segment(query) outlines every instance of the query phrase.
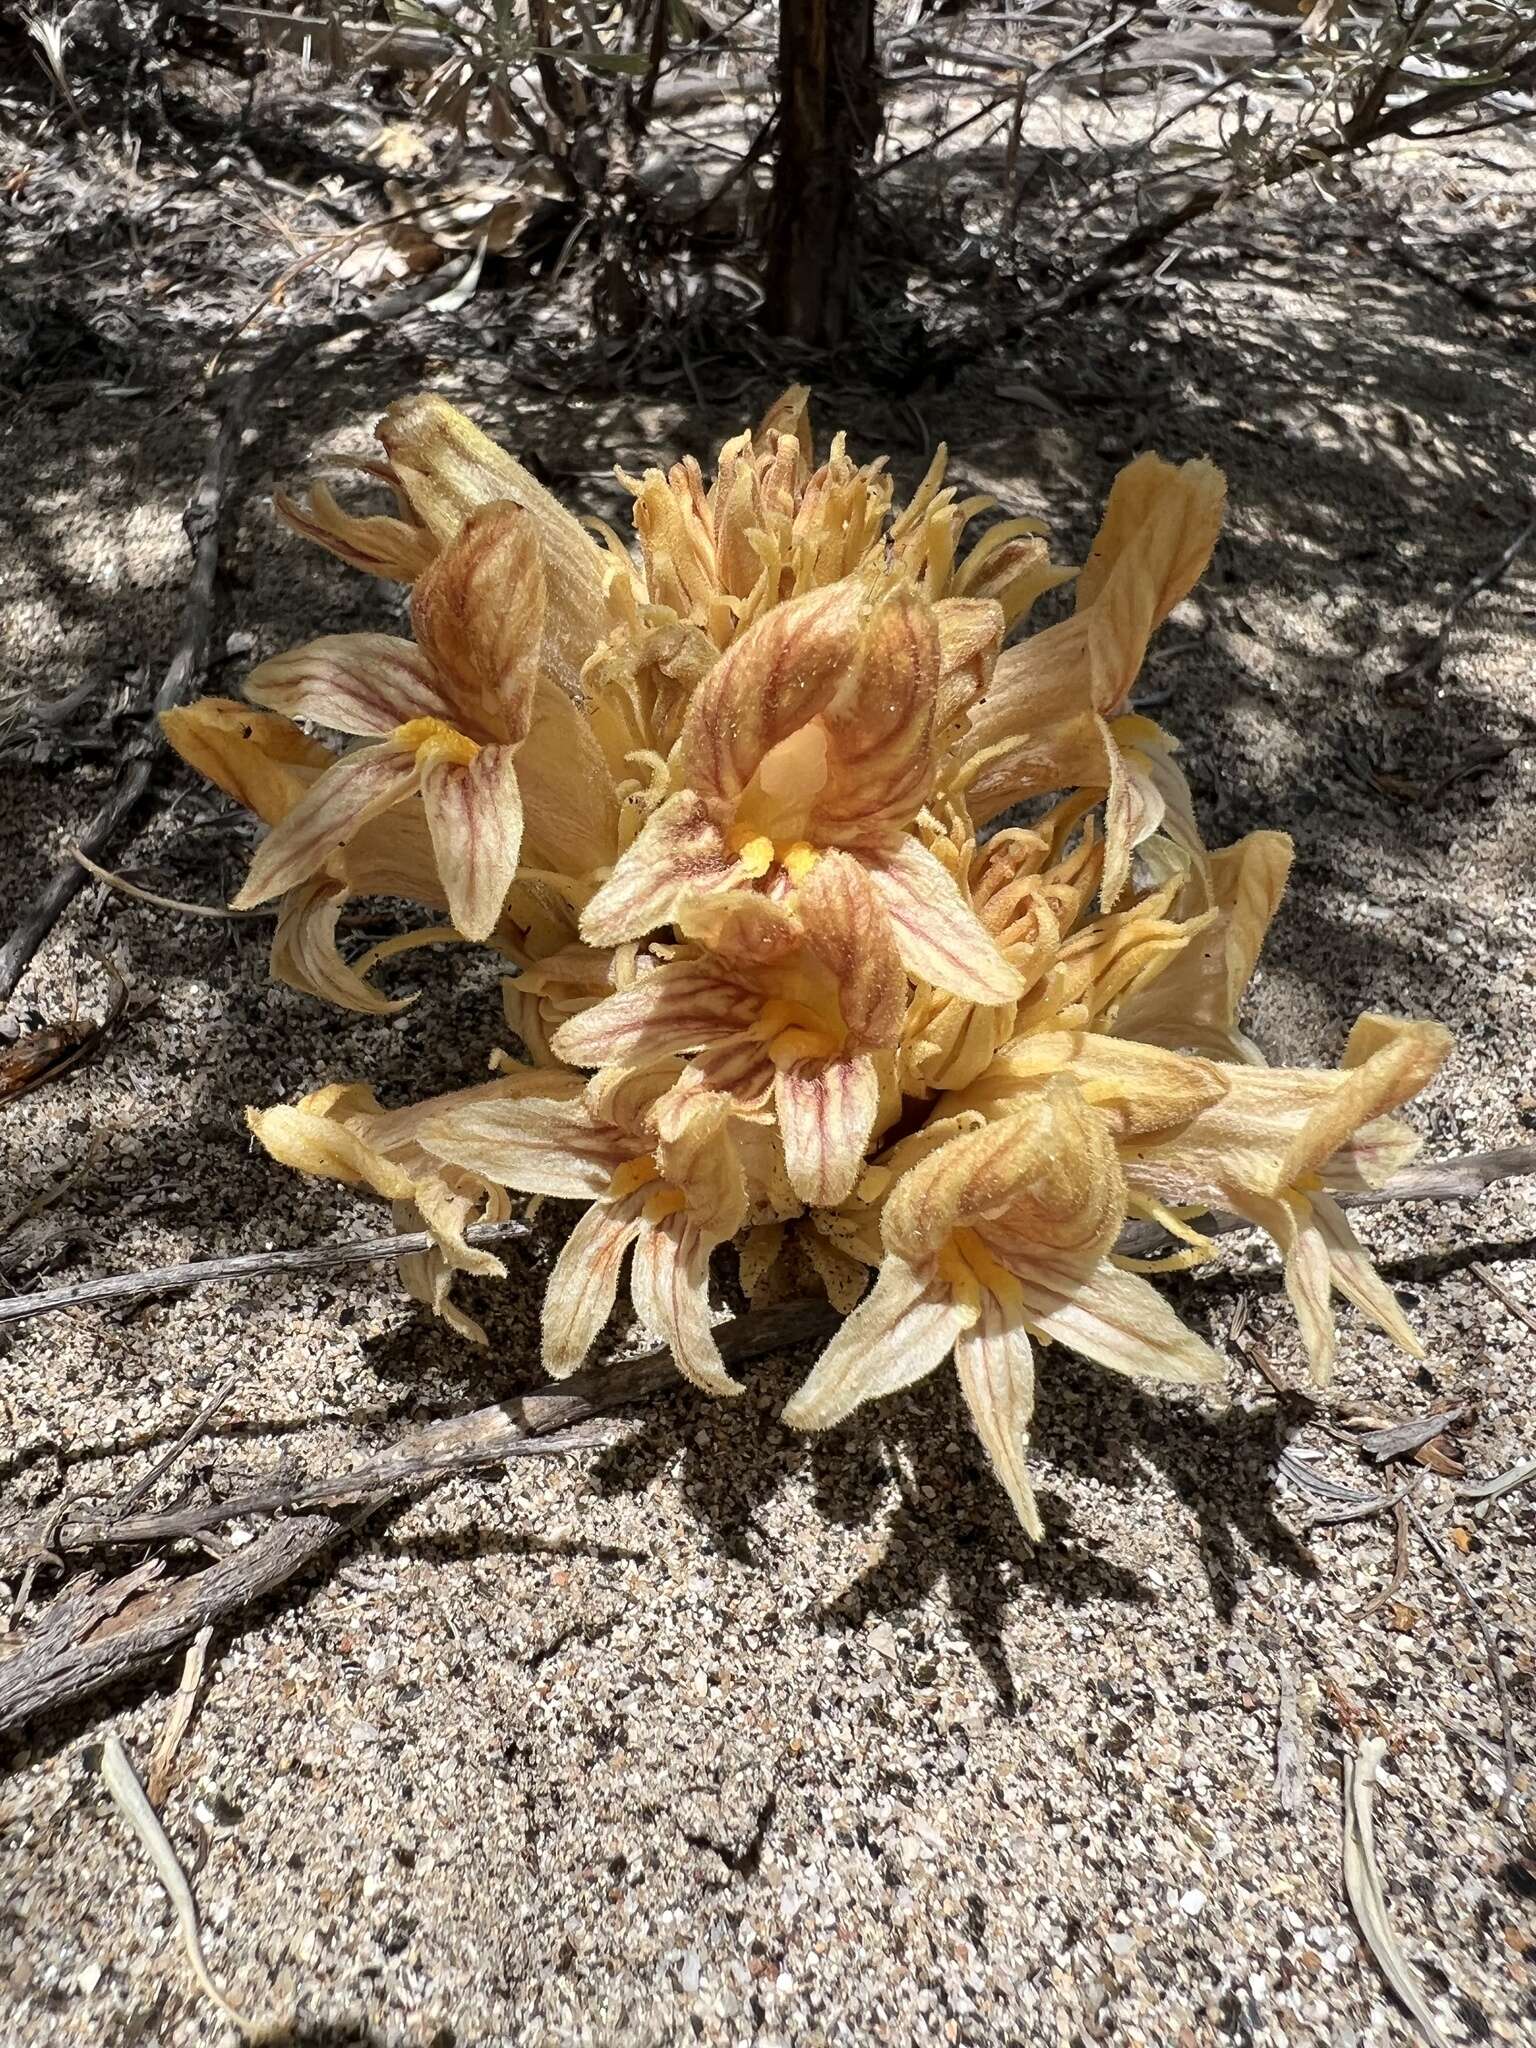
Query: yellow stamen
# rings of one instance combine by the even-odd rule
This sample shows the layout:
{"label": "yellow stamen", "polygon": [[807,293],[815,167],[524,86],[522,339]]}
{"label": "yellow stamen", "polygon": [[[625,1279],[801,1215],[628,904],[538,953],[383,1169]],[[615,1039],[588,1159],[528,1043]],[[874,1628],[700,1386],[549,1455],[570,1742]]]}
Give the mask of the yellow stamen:
{"label": "yellow stamen", "polygon": [[404,751],[416,753],[427,747],[453,761],[463,765],[473,761],[481,749],[477,743],[443,720],[429,716],[413,719],[395,728],[390,737],[391,744]]}
{"label": "yellow stamen", "polygon": [[1191,1227],[1190,1218],[1210,1213],[1204,1206],[1169,1206],[1150,1194],[1137,1192],[1130,1196],[1128,1206],[1132,1212],[1160,1226],[1172,1236],[1204,1253],[1214,1250],[1210,1237]]}
{"label": "yellow stamen", "polygon": [[607,1191],[608,1199],[615,1201],[623,1200],[647,1184],[660,1179],[660,1173],[654,1155],[644,1154],[627,1161],[617,1168],[613,1174]]}
{"label": "yellow stamen", "polygon": [[738,857],[752,879],[762,879],[776,866],[783,867],[793,885],[801,884],[821,857],[821,850],[802,839],[778,843],[768,834],[753,831],[750,826],[738,825],[728,836],[729,849]]}
{"label": "yellow stamen", "polygon": [[801,1060],[832,1057],[843,1049],[843,1034],[808,1006],[775,997],[765,1004],[749,1035],[766,1046],[770,1058],[777,1068],[785,1068]]}
{"label": "yellow stamen", "polygon": [[732,850],[737,854],[750,877],[756,880],[766,876],[775,863],[775,849],[773,839],[762,835],[739,837],[734,832],[731,836]]}
{"label": "yellow stamen", "polygon": [[645,1221],[655,1225],[665,1218],[682,1210],[686,1205],[686,1197],[681,1189],[663,1186],[647,1199],[643,1211]]}
{"label": "yellow stamen", "polygon": [[955,1301],[970,1312],[973,1320],[979,1315],[983,1291],[992,1294],[1005,1309],[1017,1315],[1023,1311],[1023,1295],[1017,1277],[1003,1266],[975,1231],[962,1227],[954,1232],[938,1255],[939,1270]]}

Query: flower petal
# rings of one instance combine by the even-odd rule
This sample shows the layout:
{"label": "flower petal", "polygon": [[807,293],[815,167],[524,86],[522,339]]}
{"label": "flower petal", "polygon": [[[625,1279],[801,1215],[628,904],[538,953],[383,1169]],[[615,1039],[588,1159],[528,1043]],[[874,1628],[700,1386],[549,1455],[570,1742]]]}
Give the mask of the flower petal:
{"label": "flower petal", "polygon": [[388,580],[411,584],[437,554],[438,543],[431,534],[396,517],[378,515],[360,516],[349,514],[324,484],[310,485],[308,507],[280,492],[274,495],[274,508],[284,522],[303,537],[322,546],[349,565]]}
{"label": "flower petal", "polygon": [[822,1060],[803,1060],[777,1071],[774,1086],[775,1102],[787,1169],[796,1194],[810,1207],[834,1207],[848,1197],[859,1175],[879,1108],[879,1083],[874,1060],[863,1052]]}
{"label": "flower petal", "polygon": [[422,796],[436,862],[448,897],[449,912],[454,925],[468,940],[483,941],[494,930],[516,873],[522,837],[522,808],[517,769],[517,750],[509,745],[482,747],[469,763],[428,741],[419,751]]}
{"label": "flower petal", "polygon": [[745,882],[747,873],[696,791],[682,790],[664,800],[614,867],[613,873],[588,903],[581,917],[581,934],[591,945],[612,945],[639,938],[671,920],[686,898],[721,891]]}
{"label": "flower petal", "polygon": [[1115,1014],[1114,1027],[1117,1036],[1194,1049],[1228,1061],[1243,1054],[1250,1064],[1256,1057],[1236,1030],[1237,1013],[1284,890],[1293,855],[1291,840],[1279,832],[1256,832],[1209,856],[1206,876],[1192,875],[1176,907],[1186,917],[1212,903],[1220,912],[1218,919],[1150,984],[1132,995]]}
{"label": "flower petal", "polygon": [[1024,984],[961,894],[958,884],[935,856],[909,833],[861,856],[869,876],[890,915],[901,960],[911,976],[977,1004],[1002,1004],[1018,999]]}
{"label": "flower petal", "polygon": [[1164,819],[1165,805],[1163,797],[1137,757],[1122,750],[1105,720],[1095,715],[1095,724],[1102,736],[1108,779],[1104,805],[1105,840],[1100,905],[1106,912],[1112,911],[1129,888],[1133,850],[1156,832]]}
{"label": "flower petal", "polygon": [[1040,1257],[1070,1256],[1089,1263],[1115,1242],[1125,1213],[1125,1191],[1109,1125],[1067,1077],[1057,1075],[1038,1094],[1024,1098],[1014,1112],[974,1130],[962,1130],[922,1156],[899,1177],[885,1202],[881,1231],[887,1247],[913,1263],[942,1254],[957,1229],[976,1229],[1009,1271],[1020,1275]]}
{"label": "flower petal", "polygon": [[668,1346],[681,1374],[713,1396],[731,1396],[745,1392],[744,1384],[726,1372],[709,1320],[708,1305],[710,1241],[680,1213],[641,1229],[629,1281],[631,1297],[638,1320]]}
{"label": "flower petal", "polygon": [[490,504],[472,513],[456,536],[414,586],[411,610],[413,634],[436,672],[442,693],[452,707],[450,722],[477,741],[519,742],[531,725],[547,610],[544,574],[536,534],[528,515],[512,504]]}
{"label": "flower petal", "polygon": [[375,1015],[393,1015],[407,1007],[415,998],[389,999],[371,986],[366,979],[347,964],[336,947],[335,935],[339,917],[350,896],[347,886],[322,875],[296,886],[283,897],[273,939],[270,965],[274,980],[353,1012]]}
{"label": "flower petal", "polygon": [[710,963],[684,960],[656,968],[629,987],[571,1018],[554,1034],[551,1043],[557,1057],[579,1066],[599,1067],[617,1061],[649,1060],[695,1050],[748,1028],[756,1018],[760,999],[724,976]]}
{"label": "flower petal", "polygon": [[835,850],[822,855],[794,893],[794,909],[808,944],[837,982],[839,1008],[851,1044],[867,1048],[895,1046],[900,1037],[908,992],[907,977],[885,904],[856,856]]}
{"label": "flower petal", "polygon": [[1116,581],[1146,585],[1140,600],[1148,616],[1148,632],[1155,629],[1194,586],[1207,567],[1220,530],[1226,491],[1224,475],[1208,461],[1196,459],[1177,466],[1148,451],[1121,470],[1113,483],[1101,525],[1075,585],[1079,612],[1107,597],[1117,602]]}
{"label": "flower petal", "polygon": [[696,1094],[680,1099],[670,1094],[658,1103],[656,1115],[657,1141],[655,1156],[661,1179],[684,1195],[689,1223],[712,1245],[735,1235],[747,1218],[746,1178],[731,1132],[731,1104],[725,1096]]}
{"label": "flower petal", "polygon": [[335,760],[259,846],[244,884],[232,903],[236,909],[254,908],[308,879],[334,853],[343,847],[363,826],[414,792],[420,775],[415,756],[384,744],[365,746]]}
{"label": "flower petal", "polygon": [[643,1196],[633,1195],[618,1203],[598,1199],[576,1222],[549,1277],[542,1310],[543,1362],[548,1373],[562,1379],[578,1369],[613,1309],[625,1254],[642,1229]]}
{"label": "flower petal", "polygon": [[362,1117],[379,1112],[370,1090],[343,1086],[318,1090],[296,1105],[278,1105],[265,1110],[247,1108],[247,1124],[267,1152],[281,1163],[302,1172],[356,1186],[368,1186],[388,1200],[415,1200],[416,1184],[407,1169],[390,1160],[364,1136],[339,1119],[347,1111]]}
{"label": "flower petal", "polygon": [[950,1352],[970,1316],[946,1291],[894,1254],[882,1263],[874,1289],[845,1322],[818,1359],[812,1373],[782,1411],[782,1420],[791,1427],[816,1431],[835,1425],[861,1404],[910,1386],[933,1370]]}
{"label": "flower petal", "polygon": [[1030,1421],[1034,1405],[1033,1347],[1022,1322],[989,1291],[983,1292],[978,1320],[955,1339],[955,1360],[960,1384],[978,1434],[1029,1538],[1040,1542],[1044,1532],[1026,1467]]}
{"label": "flower petal", "polygon": [[254,710],[235,700],[209,697],[159,714],[163,735],[182,759],[271,826],[280,823],[337,758],[332,750],[284,717]]}
{"label": "flower petal", "polygon": [[329,635],[261,663],[243,686],[246,698],[275,712],[306,718],[340,732],[361,737],[386,737],[397,727],[418,718],[452,719],[428,655],[412,642],[381,633]]}
{"label": "flower petal", "polygon": [[543,660],[561,687],[578,697],[581,667],[606,625],[603,551],[579,522],[526,470],[444,400],[424,393],[393,404],[378,426],[378,437],[389,455],[392,476],[415,514],[442,544],[451,542],[475,508],[506,500],[526,512],[535,535],[548,596]]}
{"label": "flower petal", "polygon": [[1152,633],[1203,572],[1219,530],[1225,487],[1220,472],[1204,461],[1174,467],[1149,454],[1138,459],[1118,476],[1088,563],[1078,577],[1076,615],[1000,655],[990,687],[973,715],[967,750],[970,757],[989,756],[970,784],[968,802],[978,825],[1035,791],[1100,780],[1090,763],[1101,745],[1091,714],[1112,718],[1123,709]]}
{"label": "flower petal", "polygon": [[861,634],[858,658],[820,714],[827,738],[826,782],[809,807],[809,838],[821,845],[858,846],[909,826],[927,796],[933,779],[936,706],[940,669],[940,639],[932,611],[909,586],[899,586],[874,609]]}
{"label": "flower petal", "polygon": [[1327,1196],[1315,1193],[1310,1196],[1313,1223],[1326,1245],[1332,1284],[1410,1356],[1421,1359],[1425,1354],[1424,1346],[1403,1314],[1395,1294],[1380,1277],[1343,1211]]}
{"label": "flower petal", "polygon": [[1111,1370],[1181,1384],[1221,1384],[1226,1369],[1218,1353],[1181,1323],[1162,1295],[1146,1280],[1105,1264],[1043,1255],[1031,1260],[1020,1281],[1026,1323],[1032,1330]]}
{"label": "flower petal", "polygon": [[527,1077],[527,1088],[495,1099],[471,1101],[420,1124],[416,1140],[431,1156],[523,1193],[569,1199],[591,1199],[603,1194],[626,1153],[611,1126],[595,1122],[584,1100],[582,1076],[541,1069]]}
{"label": "flower petal", "polygon": [[532,724],[519,754],[525,832],[522,860],[525,865],[578,877],[613,864],[618,844],[618,799],[611,774],[588,721],[568,695],[548,675],[541,675],[535,688]]}
{"label": "flower petal", "polygon": [[681,781],[715,803],[735,803],[768,753],[820,713],[853,668],[858,655],[861,589],[847,583],[813,591],[776,606],[734,643],[693,694],[677,748],[676,771]]}

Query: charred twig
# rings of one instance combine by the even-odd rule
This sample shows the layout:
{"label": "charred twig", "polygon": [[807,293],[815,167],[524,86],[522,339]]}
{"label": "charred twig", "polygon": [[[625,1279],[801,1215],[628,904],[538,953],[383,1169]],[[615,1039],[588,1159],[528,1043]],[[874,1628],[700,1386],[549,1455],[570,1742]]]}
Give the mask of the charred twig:
{"label": "charred twig", "polygon": [[[108,1301],[129,1301],[190,1287],[286,1272],[304,1272],[411,1256],[430,1249],[433,1240],[423,1231],[341,1243],[243,1254],[97,1278],[54,1289],[0,1300],[0,1325]],[[1401,1173],[1381,1189],[1338,1196],[1345,1205],[1377,1205],[1400,1201],[1470,1200],[1500,1179],[1536,1172],[1536,1146],[1456,1157]],[[516,1220],[470,1227],[465,1234],[472,1244],[498,1246],[527,1236],[528,1224]],[[1163,1242],[1164,1233],[1156,1225],[1133,1225],[1123,1234],[1119,1249],[1138,1254]],[[1205,1227],[1219,1233],[1252,1227],[1239,1217],[1217,1217]]]}
{"label": "charred twig", "polygon": [[[670,1352],[657,1349],[613,1365],[586,1370],[559,1385],[428,1426],[327,1489],[332,1497],[365,1492],[367,1504],[348,1516],[320,1510],[281,1520],[226,1559],[176,1580],[154,1559],[105,1584],[88,1574],[62,1592],[37,1623],[0,1656],[0,1734],[42,1714],[51,1714],[157,1664],[209,1624],[228,1620],[276,1591],[319,1560],[389,1498],[412,1492],[470,1463],[489,1463],[517,1455],[528,1438],[548,1438],[675,1382]],[[794,1302],[725,1323],[715,1332],[724,1360],[736,1364],[825,1336],[833,1317],[825,1303]],[[592,1439],[572,1436],[560,1448],[585,1449]]]}
{"label": "charred twig", "polygon": [[[243,435],[258,397],[315,349],[362,330],[379,328],[452,294],[469,265],[437,273],[429,285],[398,293],[331,321],[298,327],[229,387],[199,480],[182,518],[194,555],[178,641],[151,710],[154,715],[185,702],[205,673],[213,623],[223,517],[240,458]],[[94,861],[108,850],[148,792],[159,756],[158,730],[153,715],[126,747],[124,761],[106,801],[78,837],[78,850]],[[87,881],[87,871],[73,855],[43,887],[0,952],[0,1002],[8,998],[56,922]]]}

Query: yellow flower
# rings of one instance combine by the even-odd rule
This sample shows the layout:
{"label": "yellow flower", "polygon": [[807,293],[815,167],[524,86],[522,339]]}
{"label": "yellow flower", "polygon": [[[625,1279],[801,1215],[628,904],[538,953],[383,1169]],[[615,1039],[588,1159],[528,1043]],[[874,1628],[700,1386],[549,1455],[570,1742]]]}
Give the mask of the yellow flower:
{"label": "yellow flower", "polygon": [[1019,993],[1019,981],[950,875],[911,829],[934,781],[942,655],[933,611],[903,583],[873,601],[862,584],[846,582],[779,605],[734,643],[693,694],[670,767],[680,788],[658,806],[581,917],[582,937],[599,946],[639,938],[676,919],[680,906],[702,894],[754,892],[787,898],[831,849],[853,854],[874,887],[904,966],[913,976],[978,1002],[1006,1002]]}
{"label": "yellow flower", "polygon": [[810,867],[784,910],[765,898],[698,898],[680,909],[681,928],[703,941],[563,1024],[550,1043],[556,1056],[590,1067],[694,1053],[681,1088],[728,1096],[740,1116],[770,1115],[778,1126],[789,1179],[802,1202],[833,1207],[851,1191],[881,1110],[882,1088],[877,1056],[895,1049],[908,990],[902,963],[879,897],[861,865],[849,853],[831,852]]}
{"label": "yellow flower", "polygon": [[[273,972],[348,1009],[391,1009],[367,978],[378,961],[427,938],[487,942],[515,967],[503,997],[520,1059],[484,1085],[390,1112],[357,1086],[250,1116],[267,1149],[298,1168],[374,1189],[433,1236],[406,1284],[467,1335],[479,1330],[448,1296],[454,1274],[503,1270],[465,1236],[474,1218],[507,1216],[514,1192],[583,1201],[545,1292],[542,1349],[552,1373],[575,1369],[612,1309],[627,1259],[632,1308],[701,1388],[736,1393],[711,1331],[710,1258],[729,1242],[752,1300],[814,1278],[846,1319],[785,1415],[815,1429],[953,1359],[976,1426],[1027,1530],[1040,1529],[1025,1467],[1037,1344],[1054,1340],[1113,1370],[1204,1385],[1221,1369],[1149,1278],[1215,1255],[1199,1217],[1231,1210],[1273,1236],[1315,1372],[1331,1368],[1335,1288],[1410,1348],[1415,1340],[1331,1197],[1386,1178],[1417,1143],[1393,1113],[1434,1075],[1449,1041],[1433,1024],[1362,1017],[1337,1071],[1267,1067],[1239,1010],[1290,870],[1290,842],[1264,831],[1209,852],[1171,738],[1130,706],[1149,639],[1204,571],[1220,526],[1225,484],[1209,463],[1140,458],[1118,476],[1068,617],[999,652],[1040,596],[1066,578],[1034,521],[1000,519],[966,553],[965,532],[992,504],[946,485],[943,449],[904,506],[882,461],[855,463],[840,435],[819,463],[801,388],[721,450],[712,478],[692,458],[633,480],[635,552],[604,528],[601,545],[521,467],[440,400],[406,399],[379,426],[386,460],[362,468],[396,494],[397,516],[353,516],[322,489],[284,516],[349,563],[411,585],[412,637],[332,635],[260,666],[248,685],[256,709],[212,699],[166,717],[172,744],[269,826],[239,903],[279,902]],[[404,896],[451,920],[344,961],[335,944],[340,909],[358,894]],[[1118,1248],[1126,1217],[1157,1222],[1176,1248],[1148,1261]],[[338,757],[299,718],[358,743]]]}
{"label": "yellow flower", "polygon": [[1107,846],[1102,893],[1105,908],[1113,907],[1129,880],[1131,852],[1162,825],[1168,805],[1187,812],[1188,794],[1163,737],[1151,721],[1125,714],[1150,636],[1202,575],[1217,539],[1225,496],[1225,479],[1211,464],[1195,460],[1177,468],[1148,453],[1118,475],[1088,562],[1077,579],[1075,616],[1026,640],[1001,656],[968,733],[964,781],[973,815],[980,824],[1027,796],[1068,785],[1103,789]]}
{"label": "yellow flower", "polygon": [[599,1073],[584,1089],[575,1076],[540,1075],[539,1088],[422,1106],[421,1145],[451,1170],[535,1194],[592,1201],[565,1243],[546,1288],[542,1351],[547,1370],[562,1377],[578,1368],[612,1310],[625,1255],[634,1247],[630,1289],[636,1313],[671,1349],[680,1371],[708,1392],[733,1395],[743,1389],[726,1371],[710,1328],[708,1286],[710,1253],[743,1225],[748,1207],[744,1172],[730,1132],[730,1106],[723,1098],[699,1093],[680,1101],[672,1094],[675,1066]]}
{"label": "yellow flower", "polygon": [[1216,1354],[1182,1325],[1150,1283],[1104,1262],[1125,1217],[1125,1190],[1108,1124],[1062,1076],[1005,1118],[950,1138],[898,1177],[884,1204],[880,1227],[886,1253],[873,1291],[834,1337],[783,1414],[790,1426],[815,1430],[830,1427],[862,1403],[911,1385],[952,1354],[974,1423],[1029,1535],[1042,1531],[1024,1466],[1035,1388],[1032,1339],[1052,1339],[1109,1369],[1185,1383],[1218,1383],[1223,1369]]}
{"label": "yellow flower", "polygon": [[1220,1068],[1224,1092],[1194,1116],[1123,1151],[1128,1184],[1164,1204],[1234,1212],[1266,1230],[1284,1254],[1286,1283],[1316,1377],[1328,1377],[1337,1344],[1329,1297],[1337,1287],[1412,1356],[1423,1354],[1391,1291],[1379,1280],[1329,1190],[1380,1184],[1412,1157],[1420,1141],[1388,1114],[1423,1089],[1451,1050],[1450,1034],[1435,1024],[1367,1014],[1356,1021],[1339,1070],[1277,1069],[1246,1064]]}
{"label": "yellow flower", "polygon": [[[247,697],[271,710],[305,718],[366,742],[338,758],[305,744],[304,766],[323,768],[273,822],[235,904],[247,909],[293,892],[330,866],[370,824],[419,799],[442,897],[459,934],[482,941],[496,929],[521,864],[562,874],[613,858],[618,804],[600,752],[575,704],[559,684],[551,651],[556,639],[538,539],[528,514],[513,505],[491,504],[473,512],[415,585],[412,602],[413,642],[373,633],[328,636],[262,664],[246,683]],[[166,721],[167,736],[201,766],[195,709]],[[526,801],[517,772],[520,751],[530,772]]]}

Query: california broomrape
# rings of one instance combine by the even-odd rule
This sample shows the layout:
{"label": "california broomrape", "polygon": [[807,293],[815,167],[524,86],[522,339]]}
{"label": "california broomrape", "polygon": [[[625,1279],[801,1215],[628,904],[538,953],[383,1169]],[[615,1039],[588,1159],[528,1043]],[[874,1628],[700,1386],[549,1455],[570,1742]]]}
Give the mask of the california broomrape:
{"label": "california broomrape", "polygon": [[[364,1084],[339,1084],[248,1117],[269,1153],[300,1170],[372,1188],[433,1245],[403,1265],[406,1288],[469,1337],[483,1333],[450,1294],[455,1273],[505,1272],[465,1229],[509,1216],[514,1193],[585,1201],[551,1274],[543,1310],[544,1363],[557,1376],[576,1370],[612,1310],[626,1257],[633,1310],[707,1392],[738,1393],[710,1330],[711,1255],[730,1242],[753,1302],[817,1281],[845,1320],[784,1412],[790,1425],[818,1430],[953,1359],[976,1428],[1026,1530],[1041,1533],[1026,1470],[1036,1340],[1054,1340],[1111,1369],[1187,1384],[1219,1380],[1221,1359],[1180,1321],[1148,1277],[1210,1256],[1197,1217],[1234,1210],[1274,1238],[1315,1375],[1332,1369],[1336,1289],[1413,1354],[1418,1343],[1332,1197],[1385,1182],[1418,1148],[1393,1112],[1427,1083],[1450,1047],[1437,1024],[1362,1015],[1335,1070],[1270,1068],[1236,1020],[1292,859],[1289,840],[1269,831],[1208,851],[1169,735],[1127,706],[1151,635],[1203,574],[1219,532],[1225,483],[1211,464],[1140,457],[1119,474],[1065,620],[1012,642],[1041,595],[1071,579],[1034,521],[1001,519],[961,546],[990,503],[944,486],[944,451],[903,507],[881,461],[856,466],[839,436],[818,466],[803,389],[723,448],[711,482],[692,459],[630,479],[638,548],[573,515],[451,406],[425,395],[390,408],[368,473],[395,494],[396,515],[354,516],[322,486],[281,512],[350,565],[410,586],[411,636],[330,635],[260,665],[241,703],[213,697],[163,717],[174,747],[269,826],[236,906],[276,905],[275,977],[348,1010],[397,1011],[372,977],[392,956],[422,943],[486,944],[507,960],[505,1020],[518,1045],[486,1083],[389,1111]],[[416,901],[440,920],[347,961],[335,941],[347,902],[371,894]],[[1180,1249],[1150,1261],[1114,1249],[1128,1216],[1161,1224]]]}

